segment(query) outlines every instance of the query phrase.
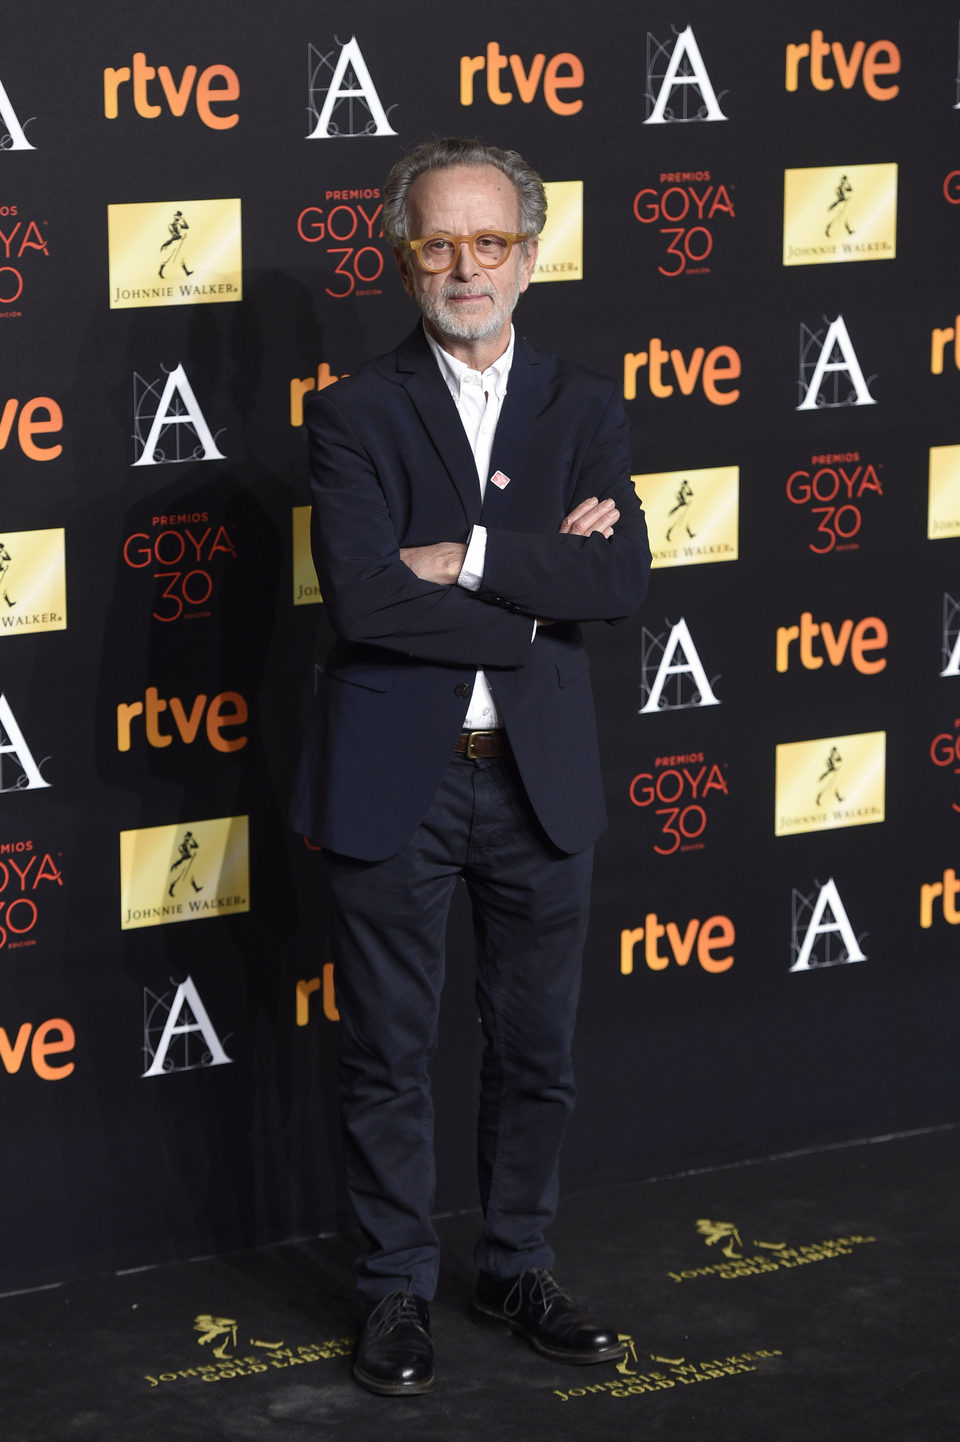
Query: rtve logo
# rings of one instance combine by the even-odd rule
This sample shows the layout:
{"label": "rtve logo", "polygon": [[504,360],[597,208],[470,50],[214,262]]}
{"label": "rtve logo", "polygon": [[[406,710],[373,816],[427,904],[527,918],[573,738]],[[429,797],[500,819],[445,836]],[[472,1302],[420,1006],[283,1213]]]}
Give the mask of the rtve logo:
{"label": "rtve logo", "polygon": [[956,316],[953,326],[934,329],[931,334],[931,374],[940,375],[944,370],[946,347],[953,341],[952,358],[954,367],[960,371],[960,315]]}
{"label": "rtve logo", "polygon": [[[505,106],[510,104],[516,95],[524,105],[532,103],[541,87],[544,100],[551,111],[557,115],[568,116],[578,113],[583,107],[582,98],[562,99],[560,92],[580,89],[584,82],[584,68],[580,59],[571,52],[560,52],[548,60],[544,52],[534,55],[528,67],[518,54],[504,55],[497,41],[489,41],[484,54],[460,57],[460,104],[466,107],[474,105],[475,79],[485,72],[487,96],[494,105]],[[501,86],[501,76],[508,68],[516,91]]]}
{"label": "rtve logo", "polygon": [[32,1023],[23,1021],[12,1041],[5,1028],[0,1025],[0,1063],[10,1076],[19,1072],[29,1052],[30,1064],[36,1076],[43,1080],[52,1081],[63,1080],[75,1070],[75,1064],[72,1060],[54,1064],[47,1060],[48,1056],[73,1051],[75,1044],[74,1026],[62,1018],[51,1018],[34,1028]]}
{"label": "rtve logo", "polygon": [[[210,746],[217,751],[225,753],[237,751],[246,746],[248,738],[244,735],[228,738],[222,734],[225,729],[243,726],[248,718],[248,707],[244,697],[237,691],[225,691],[210,699],[202,692],[195,697],[188,710],[176,695],[168,700],[161,698],[157,687],[147,687],[143,702],[121,703],[117,708],[117,749],[124,752],[131,750],[134,719],[142,716],[145,738],[149,746],[160,749],[168,747],[177,733],[184,744],[191,745],[199,734],[201,723],[205,718],[205,734]],[[160,716],[169,710],[175,732],[164,732],[160,726]]]}
{"label": "rtve logo", "polygon": [[637,372],[645,369],[651,394],[658,398],[670,397],[675,391],[674,383],[664,377],[671,372],[683,396],[691,396],[700,383],[706,399],[713,405],[726,406],[735,403],[740,397],[740,389],[731,384],[741,376],[741,359],[736,349],[728,345],[717,346],[708,351],[702,346],[696,346],[688,360],[678,348],[667,350],[659,337],[652,337],[646,350],[624,354],[623,381],[624,400],[634,400],[637,395]]}
{"label": "rtve logo", "polygon": [[17,398],[7,399],[0,414],[0,452],[6,448],[16,422],[17,443],[25,456],[33,461],[47,461],[57,458],[62,452],[62,444],[40,445],[34,440],[34,436],[62,431],[63,419],[61,408],[55,400],[45,395],[25,401],[22,406]]}
{"label": "rtve logo", "polygon": [[[777,627],[776,637],[776,670],[784,673],[789,669],[791,645],[796,642],[801,665],[809,670],[818,670],[823,666],[825,657],[833,667],[839,667],[849,654],[855,669],[864,674],[875,674],[886,668],[886,658],[868,659],[866,652],[879,651],[888,644],[887,626],[879,617],[871,616],[854,623],[850,618],[845,619],[836,632],[830,622],[815,623],[811,611],[801,613],[799,625]],[[813,644],[820,637],[824,654],[817,654]]]}
{"label": "rtve logo", "polygon": [[[231,67],[220,64],[210,65],[198,74],[198,67],[194,64],[187,65],[177,81],[167,65],[156,67],[148,65],[145,52],[134,52],[131,66],[104,69],[104,113],[107,119],[118,118],[121,87],[130,84],[134,108],[141,117],[151,119],[163,115],[164,105],[155,102],[162,96],[170,113],[179,118],[185,115],[192,96],[198,117],[206,127],[216,130],[227,130],[237,125],[239,116],[236,110],[218,115],[213,108],[237,101],[240,91],[238,75]],[[149,83],[158,79],[160,85],[148,92]]]}
{"label": "rtve logo", "polygon": [[865,41],[857,39],[848,54],[840,41],[825,41],[823,30],[813,29],[809,42],[787,44],[785,55],[785,87],[788,92],[796,92],[800,86],[802,62],[806,61],[810,84],[818,91],[825,92],[833,89],[837,79],[844,90],[852,90],[859,77],[867,95],[875,101],[889,101],[899,94],[899,85],[895,83],[880,84],[877,77],[898,74],[902,65],[898,47],[889,40],[877,40],[867,46]]}
{"label": "rtve logo", "polygon": [[319,391],[337,382],[341,377],[333,374],[330,366],[326,361],[318,364],[316,377],[292,378],[290,382],[290,426],[299,427],[303,425],[303,402],[306,395],[314,390]]}
{"label": "rtve logo", "polygon": [[941,881],[921,885],[920,910],[920,926],[927,930],[933,925],[933,902],[941,898],[943,919],[950,925],[960,924],[960,909],[957,904],[960,899],[960,883],[954,868],[946,868],[943,873]]}
{"label": "rtve logo", "polygon": [[[644,943],[644,959],[649,970],[664,971],[673,959],[679,967],[686,966],[695,952],[700,966],[709,973],[718,974],[728,971],[734,964],[734,955],[729,949],[735,943],[735,928],[730,918],[722,915],[712,916],[702,923],[696,917],[690,920],[683,931],[673,922],[660,923],[656,913],[647,913],[643,927],[621,930],[620,970],[623,976],[634,972],[634,951],[639,941]],[[665,935],[669,949],[668,955],[661,955],[658,943]],[[715,955],[723,948],[725,955]]]}

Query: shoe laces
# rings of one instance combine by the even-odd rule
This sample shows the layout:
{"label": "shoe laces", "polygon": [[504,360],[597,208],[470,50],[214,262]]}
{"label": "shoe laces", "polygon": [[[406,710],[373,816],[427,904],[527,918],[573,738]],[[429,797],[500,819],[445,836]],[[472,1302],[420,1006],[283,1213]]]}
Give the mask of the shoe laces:
{"label": "shoe laces", "polygon": [[417,1303],[418,1299],[414,1294],[404,1291],[387,1294],[370,1313],[367,1323],[367,1328],[377,1336],[384,1336],[400,1324],[407,1322],[422,1325]]}
{"label": "shoe laces", "polygon": [[548,1270],[544,1268],[527,1268],[519,1275],[513,1287],[504,1302],[504,1313],[511,1316],[517,1315],[523,1307],[525,1284],[528,1290],[529,1305],[541,1310],[545,1316],[557,1301],[571,1302],[571,1298],[559,1285]]}

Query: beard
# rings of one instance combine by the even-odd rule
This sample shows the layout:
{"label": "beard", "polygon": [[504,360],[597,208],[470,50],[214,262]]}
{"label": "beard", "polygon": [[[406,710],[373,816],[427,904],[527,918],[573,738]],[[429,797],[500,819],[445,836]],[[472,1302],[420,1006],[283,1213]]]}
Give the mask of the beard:
{"label": "beard", "polygon": [[[461,340],[483,340],[497,335],[510,320],[519,298],[520,291],[518,281],[503,295],[490,286],[449,281],[437,292],[425,292],[417,282],[418,278],[414,282],[415,296],[424,316],[438,336]],[[475,315],[462,314],[458,308],[447,304],[449,297],[464,295],[488,296],[492,304]]]}

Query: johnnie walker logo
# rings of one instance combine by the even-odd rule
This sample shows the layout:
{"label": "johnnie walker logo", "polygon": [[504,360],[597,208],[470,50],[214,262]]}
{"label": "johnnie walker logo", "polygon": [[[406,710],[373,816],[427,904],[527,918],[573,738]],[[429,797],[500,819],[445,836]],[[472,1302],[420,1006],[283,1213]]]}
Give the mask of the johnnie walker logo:
{"label": "johnnie walker logo", "polygon": [[781,744],[776,747],[776,811],[775,834],[780,836],[882,822],[885,817],[885,731]]}
{"label": "johnnie walker logo", "polygon": [[120,833],[121,891],[121,930],[222,916],[250,911],[248,817],[240,816],[127,831]]}
{"label": "johnnie walker logo", "polygon": [[108,205],[110,308],[124,308],[226,302],[242,300],[241,201],[236,199]]}
{"label": "johnnie walker logo", "polygon": [[650,532],[653,568],[736,560],[738,556],[739,467],[729,466],[716,468],[636,475],[631,478],[646,510]]}
{"label": "johnnie walker logo", "polygon": [[49,530],[17,532],[3,532],[0,536],[0,636],[66,629],[66,590],[63,527]]}
{"label": "johnnie walker logo", "polygon": [[783,265],[792,266],[892,259],[896,257],[897,188],[898,166],[892,163],[785,170],[784,179]]}

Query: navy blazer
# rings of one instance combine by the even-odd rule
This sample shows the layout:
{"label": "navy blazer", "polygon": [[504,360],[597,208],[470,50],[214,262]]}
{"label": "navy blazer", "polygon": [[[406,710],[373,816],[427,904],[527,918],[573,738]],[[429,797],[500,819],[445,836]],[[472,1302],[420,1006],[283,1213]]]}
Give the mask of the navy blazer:
{"label": "navy blazer", "polygon": [[[488,484],[482,506],[475,462],[453,400],[419,327],[396,350],[365,365],[358,373],[310,397],[304,409],[310,447],[313,552],[322,594],[336,638],[318,683],[300,772],[293,824],[328,849],[371,861],[394,854],[412,835],[435,794],[463,721],[476,668],[486,670],[527,794],[548,836],[563,852],[579,851],[593,842],[606,823],[587,656],[578,623],[623,618],[638,609],[646,589],[650,558],[645,522],[630,476],[626,420],[614,383],[518,340],[491,456],[491,470],[510,478],[504,487]],[[477,522],[488,529],[481,591],[420,580],[399,558],[398,547],[466,540]],[[592,495],[615,498],[621,514],[612,538],[559,535],[558,526],[576,504]],[[532,634],[535,616],[554,621]]]}

